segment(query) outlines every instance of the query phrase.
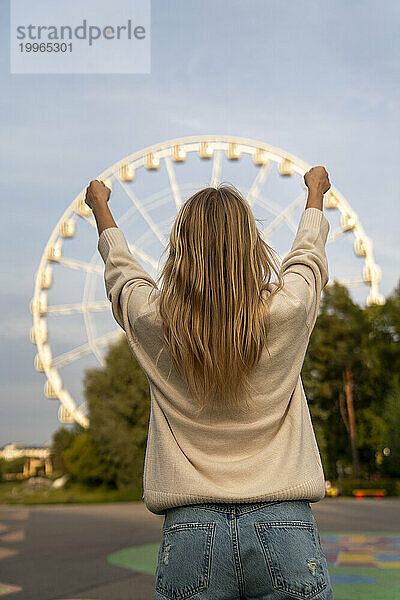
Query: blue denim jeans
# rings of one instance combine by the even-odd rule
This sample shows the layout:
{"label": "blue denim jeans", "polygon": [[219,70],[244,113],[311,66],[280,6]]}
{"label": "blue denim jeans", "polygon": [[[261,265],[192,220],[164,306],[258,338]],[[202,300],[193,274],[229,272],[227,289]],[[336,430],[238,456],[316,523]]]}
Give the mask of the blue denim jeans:
{"label": "blue denim jeans", "polygon": [[272,600],[297,599],[330,600],[334,599],[327,563],[321,544],[318,528],[309,503],[305,500],[290,500],[249,503],[205,503],[173,507],[165,514],[155,579],[154,600]]}

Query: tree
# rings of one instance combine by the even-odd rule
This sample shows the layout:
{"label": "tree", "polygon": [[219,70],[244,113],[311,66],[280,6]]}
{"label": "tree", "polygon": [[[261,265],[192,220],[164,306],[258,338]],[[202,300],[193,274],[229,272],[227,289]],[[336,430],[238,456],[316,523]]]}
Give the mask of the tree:
{"label": "tree", "polygon": [[[329,426],[325,427],[327,451],[330,457],[329,472],[335,472],[335,465],[332,461],[337,459],[341,447],[350,447],[354,478],[359,476],[359,455],[358,450],[356,408],[360,403],[359,384],[363,376],[364,368],[361,349],[365,326],[362,309],[353,302],[346,287],[335,281],[332,286],[325,288],[321,300],[317,326],[311,334],[307,357],[309,371],[313,393],[318,396],[321,408],[326,411],[326,421]],[[349,443],[345,445],[343,437],[346,432]],[[342,419],[342,426],[338,422],[339,414]]]}
{"label": "tree", "polygon": [[61,427],[52,435],[52,443],[50,451],[50,455],[52,463],[53,471],[58,474],[61,475],[68,471],[67,467],[65,463],[63,454],[65,450],[71,446],[78,434],[83,432],[85,430],[78,423],[74,423],[72,428]]}
{"label": "tree", "polygon": [[376,457],[395,435],[390,425],[390,410],[395,415],[395,386],[391,373],[399,371],[400,359],[398,342],[400,338],[399,300],[400,284],[384,305],[362,308],[355,304],[350,297],[347,289],[335,281],[333,286],[324,289],[318,320],[318,326],[313,330],[303,368],[303,378],[319,444],[322,445],[328,478],[336,478],[336,461],[352,462],[354,478],[362,474],[368,476],[378,471]]}
{"label": "tree", "polygon": [[[365,309],[366,318],[368,323],[368,340],[370,385],[368,389],[363,390],[365,396],[369,398],[375,417],[379,418],[380,424],[375,424],[376,433],[375,450],[383,460],[380,470],[390,476],[396,477],[400,476],[400,442],[399,438],[400,418],[400,393],[399,384],[400,360],[400,279],[397,286],[387,298],[385,304],[381,306],[372,306]],[[387,455],[383,454],[383,448],[389,448],[391,454]]]}
{"label": "tree", "polygon": [[99,485],[112,482],[113,478],[113,474],[110,470],[110,466],[101,458],[93,441],[92,436],[90,431],[84,431],[77,436],[69,447],[64,451],[63,456],[64,460],[69,472],[77,481],[91,485]]}
{"label": "tree", "polygon": [[382,471],[383,475],[400,478],[400,376],[398,371],[393,375],[392,384],[384,402],[385,410],[385,414],[387,426],[385,438],[382,444],[382,449],[389,448],[389,454],[383,454]]}
{"label": "tree", "polygon": [[149,383],[147,377],[140,367],[129,346],[126,337],[122,336],[121,341],[110,347],[106,356],[104,368],[86,370],[84,386],[89,412],[91,434],[94,444],[103,460],[109,464],[114,476],[115,485],[119,488],[130,486],[141,487],[150,411],[150,400]]}

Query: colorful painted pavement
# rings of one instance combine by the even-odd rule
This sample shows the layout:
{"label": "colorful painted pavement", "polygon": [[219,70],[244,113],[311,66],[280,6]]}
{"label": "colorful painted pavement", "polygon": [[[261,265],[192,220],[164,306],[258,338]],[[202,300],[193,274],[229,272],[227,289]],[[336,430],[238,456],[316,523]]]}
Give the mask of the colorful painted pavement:
{"label": "colorful painted pavement", "polygon": [[400,600],[400,535],[393,535],[385,533],[380,534],[375,533],[326,533],[320,535],[322,544],[327,561],[336,600],[350,600],[354,599],[377,600]]}
{"label": "colorful painted pavement", "polygon": [[[324,534],[320,532],[321,541],[327,561],[333,589],[335,600],[400,600],[400,535],[383,533],[347,533],[333,532]],[[112,564],[139,572],[155,574],[159,544],[150,544],[123,549],[108,555],[108,561]]]}

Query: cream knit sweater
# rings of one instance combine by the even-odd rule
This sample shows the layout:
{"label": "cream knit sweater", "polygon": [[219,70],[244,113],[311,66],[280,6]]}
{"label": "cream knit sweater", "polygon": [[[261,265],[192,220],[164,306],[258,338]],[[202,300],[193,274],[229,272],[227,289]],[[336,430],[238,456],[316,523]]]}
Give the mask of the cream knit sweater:
{"label": "cream knit sweater", "polygon": [[[149,381],[151,406],[143,480],[145,506],[153,513],[163,515],[169,507],[202,502],[246,502],[301,499],[317,502],[325,496],[325,480],[318,447],[300,374],[311,333],[317,318],[321,292],[328,280],[328,268],[325,247],[330,225],[322,210],[307,207],[302,214],[293,244],[280,266],[285,285],[272,299],[270,306],[269,355],[266,349],[249,379],[255,390],[256,407],[245,415],[219,414],[208,420],[206,412],[200,419],[193,414],[195,408],[186,384],[173,365],[166,345],[162,338],[161,325],[156,308],[159,291],[154,292],[149,303],[149,294],[155,282],[132,255],[122,232],[118,227],[106,228],[99,236],[98,249],[105,264],[105,288],[115,319],[125,332],[131,349]],[[276,283],[270,282],[270,290]]]}

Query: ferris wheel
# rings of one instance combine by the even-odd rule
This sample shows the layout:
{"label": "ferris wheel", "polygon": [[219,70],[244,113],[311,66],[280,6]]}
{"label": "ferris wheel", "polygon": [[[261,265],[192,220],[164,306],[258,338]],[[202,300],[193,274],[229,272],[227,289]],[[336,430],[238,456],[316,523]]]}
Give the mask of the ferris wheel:
{"label": "ferris wheel", "polygon": [[[282,258],[290,245],[307,198],[307,189],[302,176],[312,167],[287,152],[259,141],[229,136],[210,135],[174,139],[145,148],[119,161],[98,176],[113,191],[110,204],[117,223],[134,243],[129,245],[131,252],[155,280],[160,272],[159,257],[167,245],[170,230],[182,202],[199,189],[225,181],[233,183],[247,199],[257,220],[269,221],[268,225],[259,229],[264,240],[275,248]],[[61,423],[79,422],[84,428],[89,426],[87,408],[80,385],[84,366],[104,366],[105,349],[123,333],[112,317],[110,304],[105,295],[103,262],[97,250],[97,228],[93,213],[85,202],[86,186],[70,204],[54,228],[45,247],[35,278],[34,293],[30,306],[33,317],[30,339],[37,348],[34,367],[46,376],[44,396],[59,401],[58,418]],[[326,247],[330,269],[330,286],[333,279],[362,294],[367,290],[365,305],[384,304],[385,300],[377,288],[381,278],[380,268],[375,264],[371,239],[367,236],[356,213],[340,192],[332,186],[323,199],[331,224]],[[276,247],[285,244],[280,253]]]}

